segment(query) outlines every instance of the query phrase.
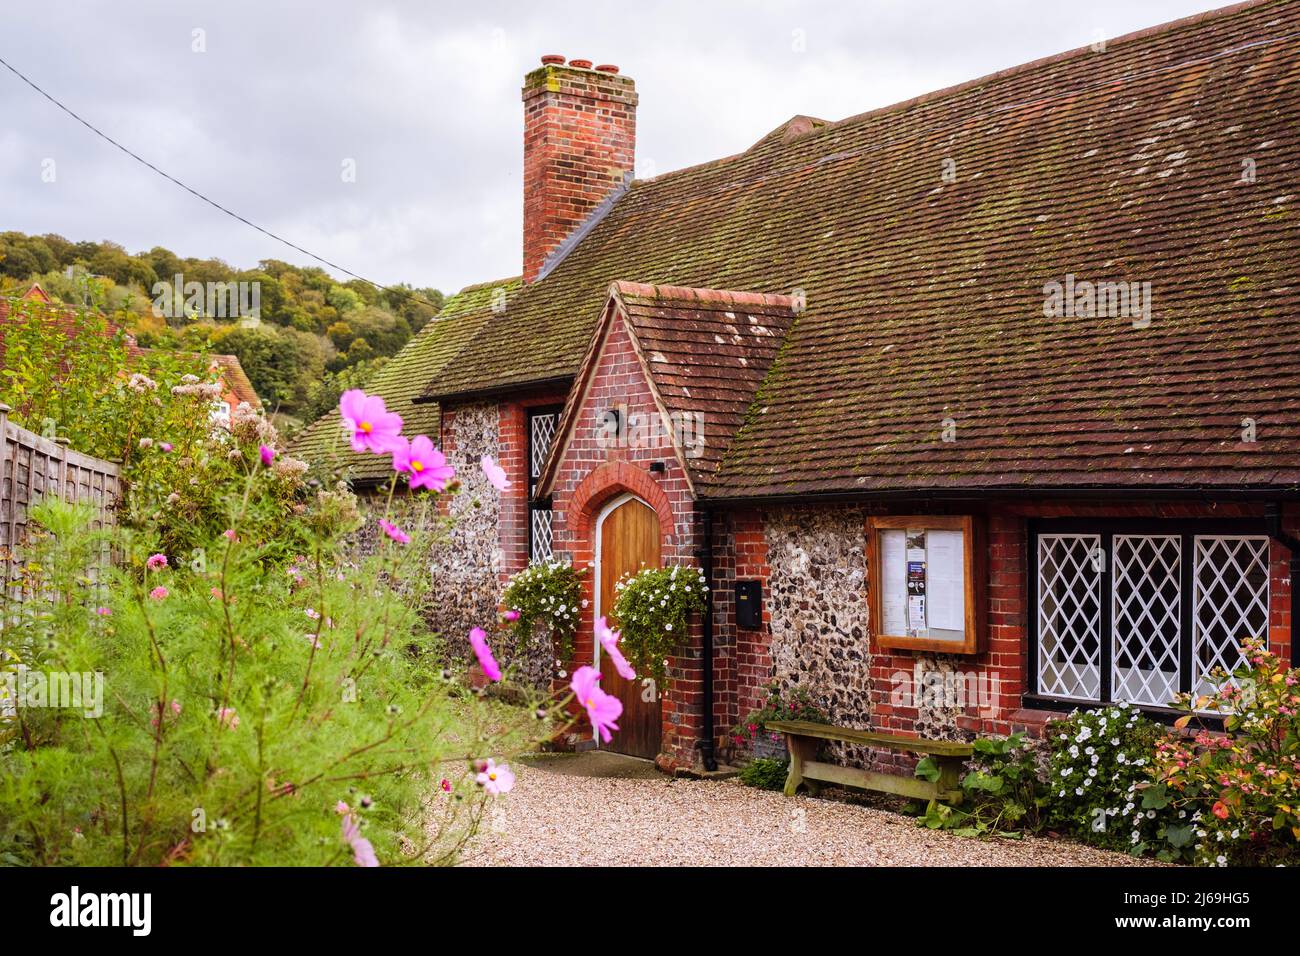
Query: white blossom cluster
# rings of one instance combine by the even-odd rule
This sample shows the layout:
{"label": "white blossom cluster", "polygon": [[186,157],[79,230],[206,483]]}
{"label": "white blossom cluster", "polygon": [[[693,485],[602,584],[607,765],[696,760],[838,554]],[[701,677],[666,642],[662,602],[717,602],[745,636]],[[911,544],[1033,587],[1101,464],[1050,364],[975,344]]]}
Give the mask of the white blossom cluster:
{"label": "white blossom cluster", "polygon": [[[1144,771],[1152,764],[1153,757],[1134,732],[1142,718],[1141,713],[1126,702],[1100,710],[1071,713],[1067,731],[1059,734],[1056,741],[1052,785],[1056,796],[1081,807],[1093,831],[1103,832],[1126,822],[1130,824],[1129,844],[1134,847],[1156,838],[1152,827],[1158,827],[1156,809],[1142,809],[1143,787],[1150,779]],[[1179,809],[1176,817],[1186,821],[1187,812]]]}

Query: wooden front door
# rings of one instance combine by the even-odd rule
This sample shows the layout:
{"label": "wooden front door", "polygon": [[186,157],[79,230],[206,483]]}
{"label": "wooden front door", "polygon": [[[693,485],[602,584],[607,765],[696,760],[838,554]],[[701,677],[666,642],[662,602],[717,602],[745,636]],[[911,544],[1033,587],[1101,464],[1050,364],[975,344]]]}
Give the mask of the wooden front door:
{"label": "wooden front door", "polygon": [[[611,627],[618,629],[614,612],[615,584],[625,574],[638,571],[642,566],[661,567],[660,526],[656,512],[637,498],[627,496],[616,500],[602,515],[598,526],[599,543],[597,584],[599,588],[598,614],[606,616]],[[619,676],[606,656],[601,654],[601,687],[619,698],[623,704],[623,712],[618,722],[620,728],[605,748],[617,752],[652,759],[658,755],[662,738],[661,714],[657,687],[646,679],[626,680]]]}

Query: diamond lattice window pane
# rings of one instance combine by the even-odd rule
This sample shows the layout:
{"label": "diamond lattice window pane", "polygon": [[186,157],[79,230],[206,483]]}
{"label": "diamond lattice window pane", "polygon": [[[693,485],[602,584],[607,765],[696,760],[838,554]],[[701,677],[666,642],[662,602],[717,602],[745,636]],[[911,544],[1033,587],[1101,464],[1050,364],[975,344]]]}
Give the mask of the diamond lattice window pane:
{"label": "diamond lattice window pane", "polygon": [[531,444],[530,477],[535,478],[539,477],[547,456],[556,429],[558,416],[554,414],[541,414],[531,417]]}
{"label": "diamond lattice window pane", "polygon": [[531,511],[532,548],[531,558],[533,562],[545,561],[552,556],[552,510],[548,508],[537,508]]}
{"label": "diamond lattice window pane", "polygon": [[1193,619],[1193,683],[1197,694],[1209,693],[1213,688],[1207,676],[1218,666],[1229,672],[1244,663],[1239,647],[1244,639],[1252,637],[1268,640],[1269,573],[1268,560],[1269,540],[1266,536],[1197,536],[1195,540],[1195,595]]}
{"label": "diamond lattice window pane", "polygon": [[1179,688],[1181,538],[1176,535],[1116,535],[1113,540],[1112,631],[1112,700],[1162,706],[1171,703]]}
{"label": "diamond lattice window pane", "polygon": [[1044,534],[1038,538],[1038,585],[1039,691],[1046,695],[1095,700],[1100,693],[1101,607],[1100,535]]}

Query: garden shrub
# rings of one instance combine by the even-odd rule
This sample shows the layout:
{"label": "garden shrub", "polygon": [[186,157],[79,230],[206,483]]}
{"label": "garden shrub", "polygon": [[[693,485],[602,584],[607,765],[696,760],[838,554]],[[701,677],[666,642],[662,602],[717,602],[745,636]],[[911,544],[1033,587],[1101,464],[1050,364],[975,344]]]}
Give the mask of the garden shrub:
{"label": "garden shrub", "polygon": [[827,715],[812,700],[805,688],[796,688],[783,697],[778,682],[773,682],[766,686],[767,699],[763,707],[748,713],[731,731],[733,743],[741,747],[753,747],[756,741],[765,734],[773,745],[780,741],[782,735],[768,732],[765,727],[769,721],[788,720],[799,720],[820,723],[828,723]]}
{"label": "garden shrub", "polygon": [[1167,804],[1195,827],[1189,846],[1196,862],[1210,866],[1300,864],[1300,669],[1287,669],[1261,641],[1249,640],[1243,646],[1244,664],[1229,674],[1220,669],[1210,675],[1214,692],[1194,698],[1185,694],[1179,701],[1189,712],[1178,720],[1183,728],[1202,713],[1221,714],[1227,735],[1213,734],[1203,729],[1191,739],[1173,738],[1161,742],[1156,759],[1155,782],[1150,789],[1151,799]]}
{"label": "garden shrub", "polygon": [[751,761],[741,769],[739,776],[740,781],[748,786],[766,790],[780,791],[784,789],[788,771],[788,761],[776,758],[758,758]]}
{"label": "garden shrub", "polygon": [[[1018,731],[1008,737],[985,737],[973,741],[974,753],[960,783],[964,799],[958,808],[930,800],[923,818],[924,824],[933,829],[949,829],[961,835],[970,836],[994,833],[1005,836],[1017,836],[1024,832],[1035,832],[1040,829],[1048,799],[1042,784],[1039,754]],[[932,757],[926,757],[919,761],[914,771],[916,776],[934,783],[940,778],[940,770]]]}
{"label": "garden shrub", "polygon": [[1111,707],[1077,712],[1048,726],[1052,754],[1047,770],[1047,784],[1051,798],[1049,823],[1089,844],[1139,855],[1148,852],[1169,861],[1185,858],[1191,842],[1192,822],[1185,811],[1173,806],[1151,787],[1156,748],[1170,733],[1125,702]]}
{"label": "garden shrub", "polygon": [[675,654],[685,641],[690,614],[704,610],[707,587],[703,573],[695,568],[680,566],[661,568],[645,568],[617,582],[614,613],[621,629],[622,638],[620,646],[637,673],[650,674],[661,687],[665,683],[667,659]]}
{"label": "garden shrub", "polygon": [[36,672],[103,673],[102,716],[87,720],[80,711],[20,706],[0,728],[0,843],[7,861],[28,864],[336,864],[362,860],[358,839],[385,863],[446,861],[477,823],[485,802],[472,772],[474,761],[513,753],[526,746],[538,724],[528,713],[479,699],[429,665],[438,648],[410,610],[394,596],[389,580],[422,572],[417,550],[392,548],[354,569],[339,560],[328,539],[316,539],[309,558],[289,574],[269,575],[263,567],[266,548],[239,532],[207,543],[213,559],[202,573],[143,560],[154,544],[140,532],[119,536],[126,567],[108,573],[108,595],[93,590],[82,572],[92,533],[85,529],[88,512],[73,520],[68,505],[49,504],[33,509],[32,518],[60,531],[33,543],[32,588],[59,596],[4,632],[9,654]]}
{"label": "garden shrub", "polygon": [[0,398],[12,407],[11,419],[29,430],[51,437],[68,438],[73,449],[99,458],[121,460],[123,477],[130,487],[142,480],[151,463],[138,453],[151,444],[171,442],[185,455],[188,443],[212,431],[209,422],[210,402],[202,405],[200,416],[193,415],[194,403],[172,401],[173,389],[186,385],[216,388],[217,374],[200,355],[153,351],[131,354],[125,333],[112,330],[106,318],[94,310],[60,309],[61,319],[53,321],[49,306],[37,302],[15,301],[4,325],[5,366],[0,372]]}

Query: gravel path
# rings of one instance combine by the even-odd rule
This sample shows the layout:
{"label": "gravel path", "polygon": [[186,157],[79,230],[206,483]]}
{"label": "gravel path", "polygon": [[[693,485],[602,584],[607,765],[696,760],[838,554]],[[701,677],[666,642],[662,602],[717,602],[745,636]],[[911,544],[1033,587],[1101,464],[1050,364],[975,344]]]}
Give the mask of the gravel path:
{"label": "gravel path", "polygon": [[462,857],[462,865],[556,866],[590,864],[648,866],[697,865],[744,866],[762,865],[1093,866],[1141,866],[1143,861],[1062,841],[1039,839],[971,839],[919,828],[913,819],[882,810],[825,799],[795,798],[746,787],[735,780],[700,781],[665,777],[646,762],[611,754],[546,755],[511,764],[518,776],[515,787],[489,817]]}

